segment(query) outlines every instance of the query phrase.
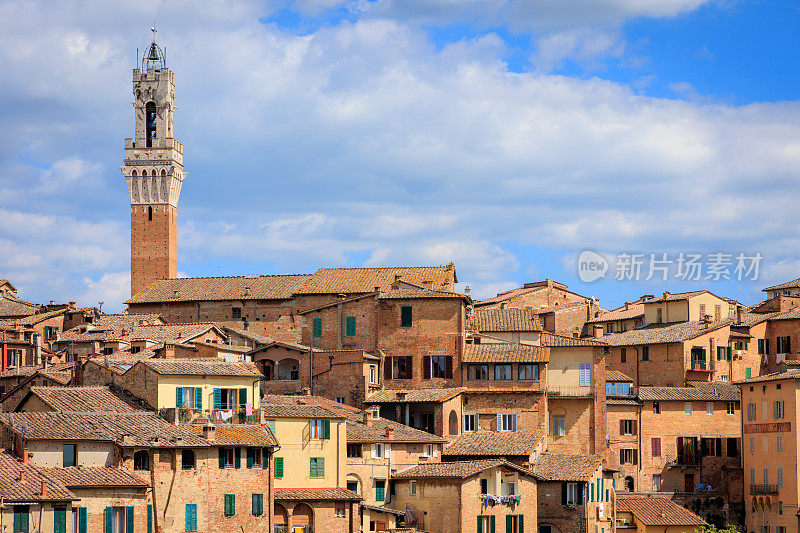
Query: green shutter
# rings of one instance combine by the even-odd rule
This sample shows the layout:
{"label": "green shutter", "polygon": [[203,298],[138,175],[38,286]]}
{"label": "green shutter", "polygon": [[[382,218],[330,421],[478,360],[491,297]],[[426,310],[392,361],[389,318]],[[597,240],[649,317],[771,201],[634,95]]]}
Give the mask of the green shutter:
{"label": "green shutter", "polygon": [[506,533],[514,533],[514,521],[515,517],[516,516],[508,514],[510,515],[506,515]]}
{"label": "green shutter", "polygon": [[276,424],[275,420],[266,420],[266,424],[273,434],[274,436],[276,432]]}
{"label": "green shutter", "polygon": [[488,533],[495,533],[495,527],[496,517],[495,515],[491,515],[490,518],[490,532]]}
{"label": "green shutter", "polygon": [[269,464],[270,452],[268,448],[262,448],[261,452],[262,454],[262,459],[261,463],[262,465],[262,469],[267,469],[269,468]]}
{"label": "green shutter", "polygon": [[14,506],[14,515],[13,532],[26,533],[29,531],[29,508],[26,504],[26,506]]}
{"label": "green shutter", "polygon": [[[88,533],[87,516],[87,507],[78,507],[78,533]],[[152,533],[152,531],[149,527],[148,533]],[[152,508],[149,504],[148,508],[152,511]]]}
{"label": "green shutter", "polygon": [[609,489],[605,489],[605,501],[610,501]]}
{"label": "green shutter", "polygon": [[66,507],[55,507],[54,510],[54,533],[66,533]]}
{"label": "green shutter", "polygon": [[731,361],[732,357],[732,353],[731,348],[729,345],[726,349],[726,359],[727,361]]}
{"label": "green shutter", "polygon": [[263,513],[263,494],[257,493],[252,493],[252,514],[255,516],[261,516]]}
{"label": "green shutter", "polygon": [[411,306],[401,306],[401,327],[411,327],[413,320],[413,314]]}
{"label": "green shutter", "polygon": [[330,419],[324,419],[323,424],[323,431],[324,435],[323,438],[326,439],[330,439],[331,437],[331,428]]}
{"label": "green shutter", "polygon": [[113,533],[113,507],[107,505],[105,513],[105,533]]}
{"label": "green shutter", "polygon": [[520,514],[519,516],[518,514],[518,526],[517,533],[524,533],[524,515]]}
{"label": "green shutter", "polygon": [[185,527],[186,532],[197,532],[197,504],[186,504],[185,521],[186,522]]}
{"label": "green shutter", "polygon": [[376,500],[380,502],[385,501],[385,485],[381,486],[376,484]]}
{"label": "green shutter", "polygon": [[219,450],[219,468],[223,470],[226,466],[226,455],[225,448],[220,447]]}
{"label": "green shutter", "polygon": [[758,349],[758,353],[759,355],[763,355],[764,353],[764,339],[758,339],[757,342]]}
{"label": "green shutter", "polygon": [[221,409],[222,402],[221,399],[222,394],[221,392],[221,388],[214,388],[213,391],[214,404],[213,408],[218,410]]}
{"label": "green shutter", "polygon": [[[147,504],[147,533],[153,533],[153,508],[152,504]],[[79,533],[86,533],[85,530]]]}
{"label": "green shutter", "polygon": [[479,515],[477,518],[477,533],[483,533],[483,517]]}
{"label": "green shutter", "polygon": [[312,337],[318,338],[322,336],[322,318],[314,318],[312,322]]}
{"label": "green shutter", "polygon": [[196,387],[195,390],[195,408],[197,411],[201,411],[203,407],[202,406],[203,387]]}
{"label": "green shutter", "polygon": [[254,461],[254,449],[251,448],[247,448],[246,451],[247,456],[246,459],[246,466],[249,470],[253,467]]}
{"label": "green shutter", "polygon": [[182,387],[177,387],[176,390],[176,407],[181,407],[183,404],[183,391]]}
{"label": "green shutter", "polygon": [[126,513],[126,533],[134,533],[134,506],[127,506]]}
{"label": "green shutter", "polygon": [[750,367],[747,367],[745,370],[746,374],[746,378],[751,378],[752,376],[751,377],[752,372]]}
{"label": "green shutter", "polygon": [[235,494],[225,494],[225,516],[235,516]]}
{"label": "green shutter", "polygon": [[277,478],[281,478],[283,477],[284,465],[284,458],[282,457],[276,457],[274,463],[275,461],[275,477]]}
{"label": "green shutter", "polygon": [[239,391],[239,402],[240,408],[244,409],[247,402],[247,389],[242,387]]}
{"label": "green shutter", "polygon": [[240,453],[241,449],[239,447],[235,447],[237,448],[234,448],[234,466],[237,470],[241,468],[241,458]]}
{"label": "green shutter", "polygon": [[352,316],[346,318],[346,336],[356,336],[356,317]]}

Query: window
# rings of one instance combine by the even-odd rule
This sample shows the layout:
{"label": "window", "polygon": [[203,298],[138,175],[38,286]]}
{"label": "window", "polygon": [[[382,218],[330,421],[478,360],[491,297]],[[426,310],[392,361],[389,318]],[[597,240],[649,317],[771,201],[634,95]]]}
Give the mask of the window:
{"label": "window", "polygon": [[684,411],[686,415],[691,415],[692,413],[692,406],[691,402],[685,402],[684,405]]}
{"label": "window", "polygon": [[705,304],[699,304],[699,320],[701,320],[701,322],[704,318],[706,313],[706,309]]}
{"label": "window", "polygon": [[315,478],[321,478],[325,477],[324,468],[324,458],[318,457],[310,457],[310,477]]}
{"label": "window", "polygon": [[317,338],[322,337],[322,318],[313,318],[312,323],[312,337]]}
{"label": "window", "polygon": [[246,468],[262,468],[262,458],[267,461],[267,453],[265,452],[262,457],[262,448],[255,448],[248,447],[246,450]]}
{"label": "window", "polygon": [[412,357],[408,356],[391,356],[392,372],[391,374],[393,379],[412,379]]}
{"label": "window", "polygon": [[14,511],[13,528],[14,533],[20,532],[25,533],[29,532],[29,506],[25,505],[15,505],[13,508]]}
{"label": "window", "polygon": [[661,438],[651,438],[651,457],[661,457]]}
{"label": "window", "polygon": [[377,367],[374,365],[370,365],[369,368],[369,383],[372,384],[376,384],[377,382]]}
{"label": "window", "polygon": [[181,450],[181,462],[182,470],[195,470],[195,454],[193,450],[187,449]]}
{"label": "window", "polygon": [[134,470],[149,470],[149,452],[146,450],[140,450],[135,452],[133,457],[134,463]]}
{"label": "window", "polygon": [[263,506],[263,493],[252,493],[252,502],[251,507],[253,516],[259,516],[263,515],[264,511]]}
{"label": "window", "polygon": [[517,414],[497,414],[497,431],[516,431],[517,425]]}
{"label": "window", "polygon": [[374,443],[372,446],[372,458],[390,458],[390,445],[385,443]]}
{"label": "window", "polygon": [[586,387],[591,386],[591,368],[590,364],[582,363],[579,366],[579,386]]}
{"label": "window", "polygon": [[776,354],[782,354],[791,353],[790,342],[790,336],[778,336],[776,340]]}
{"label": "window", "polygon": [[554,436],[565,436],[565,418],[562,416],[553,417],[553,432]]}
{"label": "window", "polygon": [[751,468],[750,471],[750,484],[752,485],[756,484],[756,472],[755,468]]}
{"label": "window", "polygon": [[275,478],[283,478],[284,470],[284,458],[282,457],[275,457]]}
{"label": "window", "polygon": [[350,316],[346,318],[346,329],[345,336],[356,336],[356,316]]}
{"label": "window", "polygon": [[763,421],[767,421],[769,416],[769,402],[765,400],[766,401],[762,401],[762,419]]}
{"label": "window", "polygon": [[768,437],[766,435],[762,436],[762,451],[764,452],[768,452],[769,450],[769,441]]}
{"label": "window", "polygon": [[653,413],[655,414],[659,414],[661,413],[660,408],[660,403],[655,401],[653,403]]}
{"label": "window", "polygon": [[701,451],[703,456],[707,456],[722,457],[722,438],[701,438]]}
{"label": "window", "polygon": [[782,440],[782,436],[777,436],[776,441],[776,450],[778,451],[782,451],[783,449]]}
{"label": "window", "polygon": [[401,306],[401,327],[412,327],[413,318],[412,311],[412,306]]}
{"label": "window", "polygon": [[192,410],[202,410],[202,388],[186,387],[176,387],[176,407],[189,409]]}
{"label": "window", "polygon": [[322,439],[324,435],[323,424],[324,421],[321,419],[316,420],[310,420],[310,439]]}
{"label": "window", "polygon": [[470,364],[468,367],[468,380],[488,380],[488,365],[484,364]]}
{"label": "window", "polygon": [[642,361],[649,361],[649,346],[642,346]]}
{"label": "window", "polygon": [[627,361],[626,352],[626,348],[622,347],[620,351],[621,363],[626,363]]}
{"label": "window", "polygon": [[751,402],[747,404],[747,420],[749,421],[756,420],[756,404],[753,402]]}
{"label": "window", "polygon": [[507,380],[511,380],[512,376],[512,368],[510,364],[495,364],[494,367],[494,378],[496,381]]}
{"label": "window", "polygon": [[768,485],[769,483],[769,468],[765,467],[764,469],[763,467],[763,483],[764,485]]}
{"label": "window", "polygon": [[452,364],[449,356],[425,356],[425,367],[424,378],[443,379],[452,379]]}
{"label": "window", "polygon": [[635,420],[620,420],[620,435],[636,435],[637,431],[637,425]]}
{"label": "window", "polygon": [[362,446],[359,444],[347,444],[347,457],[352,458],[358,458],[362,457]]}
{"label": "window", "polygon": [[354,493],[359,494],[359,492],[358,481],[352,480],[354,481],[347,481],[346,483],[346,489]]}
{"label": "window", "polygon": [[416,495],[417,493],[417,483],[415,480],[411,480],[409,486],[409,491],[410,495]]}
{"label": "window", "polygon": [[755,449],[755,441],[754,437],[750,437],[750,453],[754,453]]}
{"label": "window", "polygon": [[238,307],[233,307],[231,317],[234,319],[241,319],[242,315],[242,308]]}
{"label": "window", "polygon": [[386,480],[375,480],[376,497],[376,501],[380,502],[385,501],[385,490]]}
{"label": "window", "polygon": [[235,515],[235,494],[224,494],[224,516],[229,517]]}
{"label": "window", "polygon": [[636,465],[638,462],[638,455],[636,449],[620,449],[620,464],[632,464]]}
{"label": "window", "polygon": [[519,364],[518,369],[518,380],[535,380],[539,379],[538,374],[538,364]]}
{"label": "window", "polygon": [[430,444],[424,444],[423,447],[422,456],[425,457],[434,457],[435,455],[435,450],[434,445]]}
{"label": "window", "polygon": [[652,491],[656,492],[661,490],[661,474],[654,474],[652,477]]}
{"label": "window", "polygon": [[501,496],[511,496],[515,495],[515,484],[512,480],[512,482],[501,482]]}
{"label": "window", "polygon": [[463,429],[462,427],[463,432],[470,432],[477,431],[477,420],[478,414],[467,414],[463,416]]}
{"label": "window", "polygon": [[726,405],[726,411],[728,415],[732,415],[735,414],[735,410],[736,406],[735,402],[727,402]]}
{"label": "window", "polygon": [[715,305],[715,321],[719,321],[721,318],[721,305]]}
{"label": "window", "polygon": [[234,448],[231,447],[227,448],[219,448],[219,469],[228,468],[240,468],[240,463],[239,448]]}
{"label": "window", "polygon": [[777,469],[777,486],[782,488],[783,484],[783,468],[779,467]]}
{"label": "window", "polygon": [[690,352],[691,358],[691,370],[706,370],[706,348],[693,347]]}
{"label": "window", "polygon": [[706,402],[706,414],[709,415],[713,415],[714,411],[714,406],[713,402]]}
{"label": "window", "polygon": [[738,439],[734,437],[729,437],[726,441],[726,453],[727,457],[739,457],[738,448]]}
{"label": "window", "polygon": [[62,453],[63,457],[62,462],[62,466],[66,467],[77,466],[77,448],[76,444],[64,444],[62,447]]}
{"label": "window", "polygon": [[343,503],[336,503],[335,508],[335,517],[343,518],[346,517],[345,507]]}
{"label": "window", "polygon": [[773,413],[774,419],[780,419],[784,418],[784,401],[773,401]]}
{"label": "window", "polygon": [[576,505],[577,503],[578,487],[577,483],[566,483],[566,505]]}
{"label": "window", "polygon": [[765,339],[757,339],[757,350],[759,355],[761,355],[765,354]]}
{"label": "window", "polygon": [[197,504],[186,504],[185,509],[185,532],[197,532]]}
{"label": "window", "polygon": [[337,403],[344,404],[346,403],[345,398],[346,397],[335,397],[335,400]]}

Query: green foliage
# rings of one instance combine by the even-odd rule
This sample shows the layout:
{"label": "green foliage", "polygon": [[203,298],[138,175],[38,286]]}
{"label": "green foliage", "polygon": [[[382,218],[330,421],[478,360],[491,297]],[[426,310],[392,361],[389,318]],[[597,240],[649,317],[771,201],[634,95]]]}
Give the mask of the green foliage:
{"label": "green foliage", "polygon": [[693,531],[696,533],[739,533],[739,530],[734,526],[728,526],[725,528],[721,528],[717,526],[713,525],[709,525],[701,528],[697,528]]}

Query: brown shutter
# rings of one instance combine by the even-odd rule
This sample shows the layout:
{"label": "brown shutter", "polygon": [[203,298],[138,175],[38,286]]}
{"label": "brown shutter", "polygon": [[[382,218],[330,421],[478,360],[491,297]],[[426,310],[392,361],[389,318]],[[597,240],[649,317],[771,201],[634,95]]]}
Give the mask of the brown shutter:
{"label": "brown shutter", "polygon": [[392,360],[391,356],[386,356],[384,360],[384,380],[388,380],[392,379]]}
{"label": "brown shutter", "polygon": [[621,466],[623,463],[623,458],[624,460],[623,451],[621,448],[619,453],[620,455],[619,463],[620,463]]}
{"label": "brown shutter", "polygon": [[632,463],[635,465],[639,464],[638,463],[638,450],[634,449],[632,451],[633,459]]}
{"label": "brown shutter", "polygon": [[446,378],[449,379],[453,379],[453,359],[451,356],[447,356],[446,359]]}
{"label": "brown shutter", "polygon": [[637,435],[637,421],[635,420],[633,421],[632,422],[632,433],[634,436]]}
{"label": "brown shutter", "polygon": [[430,367],[431,361],[431,357],[429,356],[424,356],[423,359],[423,379],[430,379],[431,377]]}
{"label": "brown shutter", "polygon": [[660,438],[651,438],[651,453],[652,457],[660,457],[661,455],[661,443]]}
{"label": "brown shutter", "polygon": [[620,420],[620,427],[619,431],[620,435],[624,435],[624,420]]}
{"label": "brown shutter", "polygon": [[406,356],[406,363],[407,379],[412,379],[414,374],[413,367],[413,357],[411,356]]}

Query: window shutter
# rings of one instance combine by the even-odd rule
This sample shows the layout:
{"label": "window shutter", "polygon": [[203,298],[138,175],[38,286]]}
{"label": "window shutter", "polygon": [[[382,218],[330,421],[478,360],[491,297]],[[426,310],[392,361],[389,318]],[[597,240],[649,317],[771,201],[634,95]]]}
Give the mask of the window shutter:
{"label": "window shutter", "polygon": [[241,449],[239,447],[235,447],[237,448],[234,448],[234,465],[236,469],[240,469],[241,467],[241,458],[240,453]]}
{"label": "window shutter", "polygon": [[405,356],[406,361],[407,377],[408,379],[412,379],[414,374],[413,369],[413,357],[411,356]]}
{"label": "window shutter", "polygon": [[636,436],[637,434],[638,429],[637,426],[637,422],[638,421],[634,420],[632,422],[632,435]]}
{"label": "window shutter", "polygon": [[134,533],[134,506],[127,506],[126,511],[126,533]]}
{"label": "window shutter", "polygon": [[318,458],[317,461],[317,469],[319,477],[324,477],[325,475],[324,458]]}
{"label": "window shutter", "polygon": [[262,469],[267,469],[269,466],[270,456],[270,452],[268,448],[263,448],[262,451]]}
{"label": "window shutter", "polygon": [[483,516],[480,516],[480,514],[477,518],[477,533],[483,533]]}
{"label": "window shutter", "polygon": [[730,346],[729,345],[726,349],[726,359],[727,361],[731,361],[732,357],[732,351]]}
{"label": "window shutter", "polygon": [[352,316],[346,318],[346,336],[355,336],[356,332],[356,317]]}
{"label": "window shutter", "polygon": [[620,449],[619,456],[619,464],[624,464],[623,457],[623,451],[624,450]]}
{"label": "window shutter", "polygon": [[577,483],[576,489],[577,499],[577,505],[583,505],[584,487],[585,485],[582,483]]}
{"label": "window shutter", "polygon": [[113,507],[107,505],[105,513],[105,533],[113,533]]}
{"label": "window shutter", "polygon": [[518,514],[518,526],[517,533],[524,533],[524,515],[520,514],[519,516]]}
{"label": "window shutter", "polygon": [[660,457],[661,455],[661,439],[659,438],[653,438],[652,440],[651,438],[652,456],[655,457]]}
{"label": "window shutter", "polygon": [[195,409],[198,411],[202,410],[202,404],[203,388],[201,387],[196,387],[195,390]]}
{"label": "window shutter", "polygon": [[320,318],[313,318],[312,325],[312,336],[315,337],[321,337],[322,335],[322,319]]}
{"label": "window shutter", "polygon": [[330,419],[324,419],[323,422],[323,438],[328,441],[331,437],[331,423]]}
{"label": "window shutter", "polygon": [[222,397],[221,389],[219,388],[214,388],[213,391],[213,401],[214,403],[213,408],[218,410],[221,409],[222,401],[221,397]]}
{"label": "window shutter", "polygon": [[624,435],[624,420],[620,420],[619,423],[620,427],[619,432],[620,435]]}
{"label": "window shutter", "polygon": [[284,464],[284,458],[282,457],[276,457],[274,463],[275,461],[275,477],[278,478],[282,478],[283,476]]}
{"label": "window shutter", "polygon": [[495,529],[496,517],[495,515],[491,515],[490,518],[490,533],[495,533]]}
{"label": "window shutter", "polygon": [[391,356],[386,356],[384,360],[384,379],[387,380],[392,379],[392,360]]}
{"label": "window shutter", "polygon": [[239,402],[240,408],[244,409],[247,402],[247,398],[248,396],[247,392],[247,388],[240,388],[239,393]]}
{"label": "window shutter", "polygon": [[66,507],[59,507],[54,509],[54,533],[66,533]]}
{"label": "window shutter", "polygon": [[412,307],[410,306],[402,306],[401,309],[401,327],[411,327],[413,322]]}
{"label": "window shutter", "polygon": [[786,335],[785,339],[785,343],[784,352],[787,353],[791,353],[791,337]]}
{"label": "window shutter", "polygon": [[764,345],[765,349],[764,352],[765,354],[769,354],[770,350],[770,339],[765,339],[764,341]]}
{"label": "window shutter", "polygon": [[[153,508],[152,504],[147,504],[147,533],[153,533]],[[85,518],[86,514],[85,512],[85,508],[81,508],[83,511],[83,518],[84,528],[81,530],[79,525],[79,533],[86,533],[85,524]],[[79,510],[79,523],[81,519],[80,516],[81,514]]]}
{"label": "window shutter", "polygon": [[758,354],[760,355],[764,354],[764,339],[757,339],[757,346]]}
{"label": "window shutter", "polygon": [[638,463],[638,451],[637,449],[633,449],[632,452],[633,457],[633,461],[632,464],[637,465]]}
{"label": "window shutter", "polygon": [[223,470],[226,466],[226,456],[225,449],[221,447],[219,449],[219,468]]}
{"label": "window shutter", "polygon": [[431,377],[431,357],[429,356],[424,356],[423,359],[423,379],[430,379]]}
{"label": "window shutter", "polygon": [[453,379],[453,358],[450,356],[446,356],[445,359],[446,364],[445,371],[445,377],[448,379]]}
{"label": "window shutter", "polygon": [[499,431],[501,430],[502,426],[502,416],[501,414],[497,414],[496,417],[496,430]]}
{"label": "window shutter", "polygon": [[182,387],[177,387],[176,390],[176,407],[181,407],[183,404],[183,399],[182,395],[183,391]]}
{"label": "window shutter", "polygon": [[254,449],[250,448],[246,448],[246,468],[250,469],[253,467],[254,461]]}
{"label": "window shutter", "polygon": [[506,533],[513,533],[514,531],[514,520],[515,516],[508,514],[510,515],[506,515]]}
{"label": "window shutter", "polygon": [[561,501],[562,505],[567,505],[567,483],[562,481],[561,486]]}
{"label": "window shutter", "polygon": [[[87,507],[78,507],[78,533],[87,533]],[[150,530],[148,533],[152,533]]]}
{"label": "window shutter", "polygon": [[391,446],[389,443],[385,443],[387,444],[384,444],[384,458],[390,458]]}
{"label": "window shutter", "polygon": [[258,516],[262,514],[261,507],[261,503],[260,499],[262,496],[262,494],[254,493],[252,495],[252,513],[254,516]]}

